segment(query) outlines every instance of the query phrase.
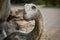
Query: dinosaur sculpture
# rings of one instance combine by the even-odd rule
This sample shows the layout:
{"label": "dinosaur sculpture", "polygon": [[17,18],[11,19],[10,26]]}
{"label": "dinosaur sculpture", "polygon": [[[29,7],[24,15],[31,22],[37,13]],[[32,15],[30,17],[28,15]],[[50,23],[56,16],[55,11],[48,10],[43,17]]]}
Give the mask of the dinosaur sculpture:
{"label": "dinosaur sculpture", "polygon": [[[44,29],[43,24],[42,14],[41,14],[39,9],[37,8],[35,4],[25,4],[24,8],[24,12],[23,16],[26,21],[35,20],[35,26],[33,30],[31,32],[27,33],[23,33],[18,31],[16,32],[14,32],[7,36],[4,40],[43,40],[41,39],[43,34],[43,27]],[[43,39],[46,40],[50,40],[48,39]],[[47,36],[47,35],[46,34],[46,36]],[[15,39],[15,37],[16,37],[16,38]]]}
{"label": "dinosaur sculpture", "polygon": [[39,40],[40,39],[43,32],[43,21],[42,16],[39,9],[35,6],[37,5],[31,4],[26,4],[24,8],[24,16],[23,16],[25,20],[30,21],[28,20],[33,20],[34,18],[35,22],[35,26],[33,30],[29,33],[29,39],[27,40]]}

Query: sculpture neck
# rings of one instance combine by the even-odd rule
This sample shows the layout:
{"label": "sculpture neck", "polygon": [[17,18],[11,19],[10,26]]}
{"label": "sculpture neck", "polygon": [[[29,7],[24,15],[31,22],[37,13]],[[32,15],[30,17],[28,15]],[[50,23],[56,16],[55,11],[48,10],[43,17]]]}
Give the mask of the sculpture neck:
{"label": "sculpture neck", "polygon": [[43,23],[42,16],[38,16],[35,20],[35,28],[36,28],[40,31],[41,31],[43,27]]}
{"label": "sculpture neck", "polygon": [[41,37],[43,30],[43,25],[42,20],[43,22],[42,17],[43,16],[38,16],[35,20],[35,26],[33,30],[31,31],[30,35],[32,35],[32,36],[30,40],[39,40],[40,36]]}
{"label": "sculpture neck", "polygon": [[41,37],[43,30],[43,23],[42,16],[38,16],[35,20],[35,28],[37,32],[37,36],[41,35],[39,36]]}

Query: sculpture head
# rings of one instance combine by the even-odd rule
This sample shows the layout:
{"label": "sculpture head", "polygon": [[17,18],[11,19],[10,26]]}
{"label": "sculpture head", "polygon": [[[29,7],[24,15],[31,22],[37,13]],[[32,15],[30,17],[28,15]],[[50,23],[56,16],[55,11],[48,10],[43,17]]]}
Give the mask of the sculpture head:
{"label": "sculpture head", "polygon": [[24,15],[23,16],[25,20],[30,20],[35,19],[38,15],[39,17],[39,12],[37,11],[39,11],[35,4],[25,4],[24,9]]}

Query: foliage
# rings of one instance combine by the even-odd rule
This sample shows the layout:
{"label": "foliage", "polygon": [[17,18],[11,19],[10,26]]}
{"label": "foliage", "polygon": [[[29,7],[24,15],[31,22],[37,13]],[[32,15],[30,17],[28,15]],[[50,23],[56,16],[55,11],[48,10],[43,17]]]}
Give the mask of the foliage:
{"label": "foliage", "polygon": [[60,0],[45,0],[45,5],[48,6],[54,6],[59,7],[60,5]]}
{"label": "foliage", "polygon": [[16,2],[16,4],[25,3],[30,3],[41,4],[45,4],[47,6],[53,6],[60,7],[60,0],[11,0],[11,2],[15,4]]}

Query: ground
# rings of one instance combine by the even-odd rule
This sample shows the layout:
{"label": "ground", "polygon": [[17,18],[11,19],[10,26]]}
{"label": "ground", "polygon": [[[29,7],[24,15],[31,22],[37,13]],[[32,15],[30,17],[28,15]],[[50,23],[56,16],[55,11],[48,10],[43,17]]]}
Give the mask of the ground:
{"label": "ground", "polygon": [[[60,40],[60,9],[57,9],[57,8],[43,8],[39,6],[39,7],[37,6],[39,8],[42,14],[43,17],[43,21],[44,21],[44,29],[46,29],[48,32],[49,33],[49,37],[51,38],[51,40]],[[23,9],[24,7],[23,6],[13,6],[11,7],[12,10]],[[25,22],[25,24],[23,23],[24,25],[26,25],[26,23],[28,24],[28,22]],[[22,22],[21,22],[22,23]],[[30,22],[31,23],[31,22]]]}

